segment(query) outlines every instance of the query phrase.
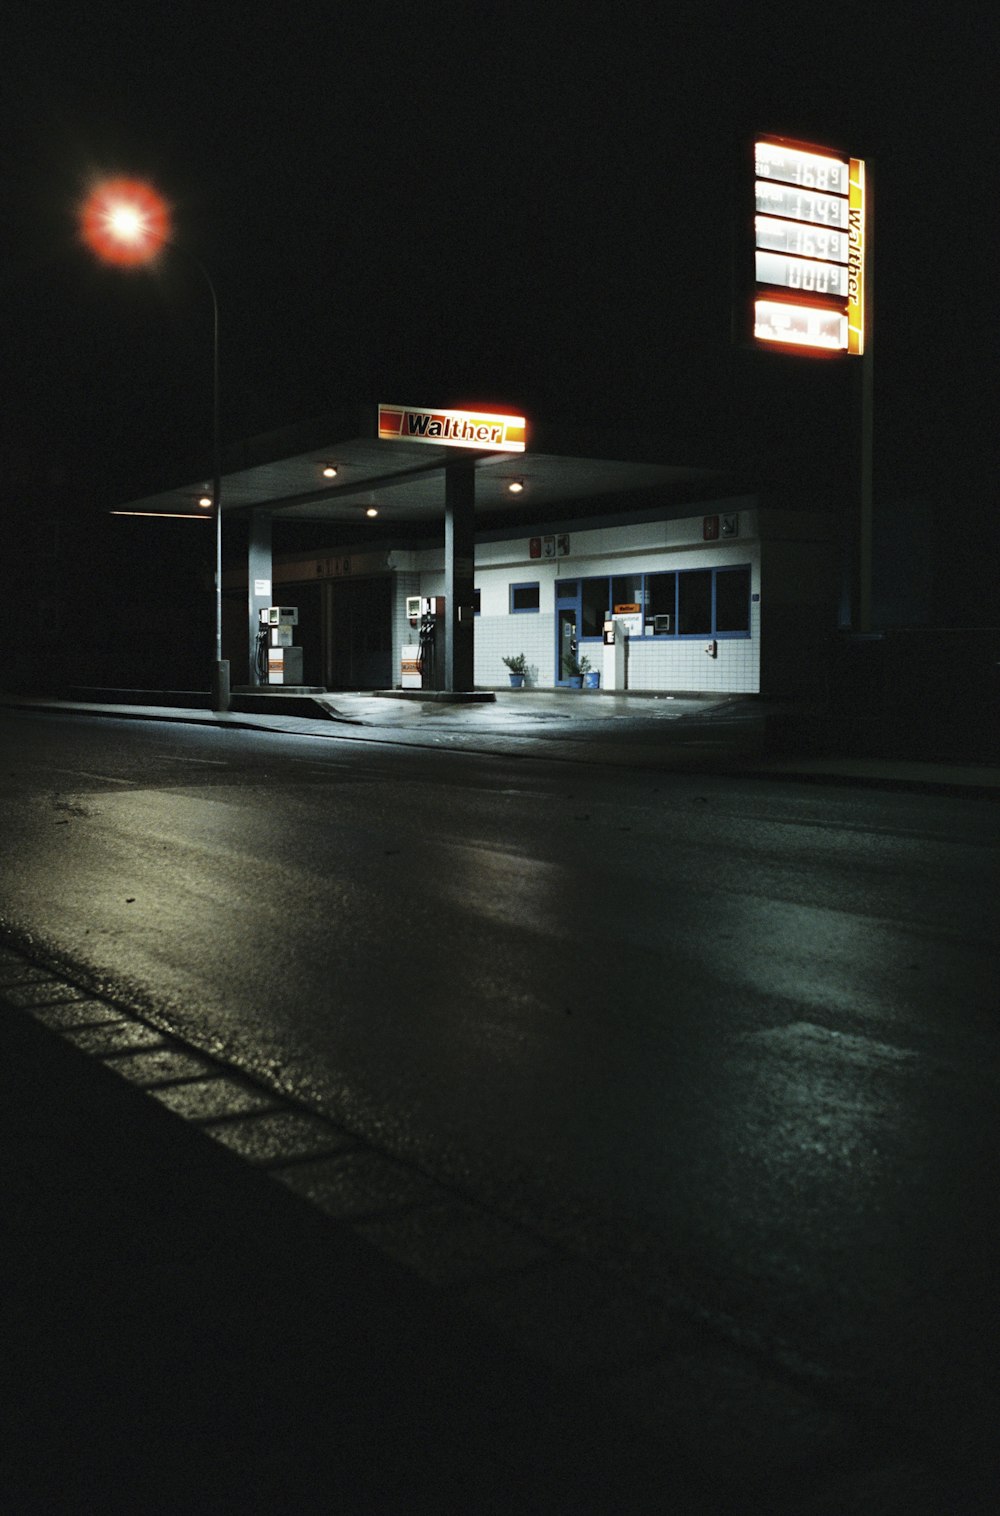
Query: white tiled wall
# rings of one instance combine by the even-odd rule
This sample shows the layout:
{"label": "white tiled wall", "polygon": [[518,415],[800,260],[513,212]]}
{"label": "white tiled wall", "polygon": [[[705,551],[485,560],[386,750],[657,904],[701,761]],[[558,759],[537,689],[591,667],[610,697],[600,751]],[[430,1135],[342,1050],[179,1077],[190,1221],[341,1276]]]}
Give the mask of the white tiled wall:
{"label": "white tiled wall", "polygon": [[676,690],[742,693],[758,693],[760,688],[760,627],[759,604],[751,605],[751,636],[747,638],[725,638],[717,640],[717,657],[710,657],[705,651],[709,639],[669,641],[665,639],[630,641],[627,654],[627,685],[632,690]]}
{"label": "white tiled wall", "polygon": [[528,665],[527,684],[542,688],[552,686],[555,660],[555,617],[552,611],[535,614],[503,615],[480,615],[475,622],[475,656],[474,675],[475,683],[486,687],[507,684],[509,672],[501,660],[504,656],[525,653]]}
{"label": "white tiled wall", "polygon": [[[707,639],[671,642],[666,639],[631,641],[628,648],[627,687],[636,691],[659,690],[699,690],[753,694],[759,692],[759,606],[753,605],[750,639],[718,639],[715,659],[706,654]],[[544,689],[555,684],[555,615],[551,612],[534,615],[477,617],[475,631],[475,683],[486,687],[508,683],[508,671],[502,661],[504,656],[524,652],[529,666],[528,683]],[[596,652],[585,642],[582,651],[587,651],[593,665],[600,669],[602,649],[596,644]]]}

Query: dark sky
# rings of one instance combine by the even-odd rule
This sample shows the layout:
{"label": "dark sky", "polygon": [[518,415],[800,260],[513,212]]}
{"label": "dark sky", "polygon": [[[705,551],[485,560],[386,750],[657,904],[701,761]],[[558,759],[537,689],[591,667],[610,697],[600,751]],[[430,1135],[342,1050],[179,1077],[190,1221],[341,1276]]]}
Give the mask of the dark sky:
{"label": "dark sky", "polygon": [[538,418],[654,427],[681,463],[762,462],[808,428],[802,478],[839,454],[849,411],[839,366],[737,354],[730,343],[732,255],[739,143],[757,128],[830,143],[871,161],[877,246],[876,491],[884,498],[945,490],[971,531],[995,531],[996,428],[991,378],[996,346],[997,48],[990,7],[943,5],[560,4],[248,3],[239,9],[205,4],[60,6],[7,0],[4,13],[0,277],[4,413],[0,436],[8,478],[58,478],[84,509],[136,489],[178,484],[207,446],[210,371],[207,293],[178,258],[157,275],[100,269],[75,240],[74,205],[95,172],[147,173],[173,202],[177,237],[211,268],[222,306],[223,436],[230,441],[352,401],[500,401]]}

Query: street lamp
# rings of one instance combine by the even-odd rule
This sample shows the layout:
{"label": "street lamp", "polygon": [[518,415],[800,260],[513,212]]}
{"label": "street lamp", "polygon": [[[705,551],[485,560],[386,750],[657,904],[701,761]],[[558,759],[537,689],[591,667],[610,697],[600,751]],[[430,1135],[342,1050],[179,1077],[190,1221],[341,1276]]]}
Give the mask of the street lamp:
{"label": "street lamp", "polygon": [[154,265],[165,250],[176,253],[193,265],[207,286],[211,298],[213,343],[212,470],[211,504],[215,514],[215,635],[211,687],[212,709],[223,711],[229,708],[229,664],[222,659],[222,547],[218,298],[214,284],[202,261],[173,241],[170,206],[153,186],[140,179],[118,177],[100,181],[89,192],[80,209],[80,231],[83,241],[100,260],[120,268],[135,268]]}

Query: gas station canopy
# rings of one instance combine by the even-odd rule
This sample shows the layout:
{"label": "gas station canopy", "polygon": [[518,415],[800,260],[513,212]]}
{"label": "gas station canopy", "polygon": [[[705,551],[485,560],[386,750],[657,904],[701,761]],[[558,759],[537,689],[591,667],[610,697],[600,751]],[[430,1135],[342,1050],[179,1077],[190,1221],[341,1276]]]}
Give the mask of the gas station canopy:
{"label": "gas station canopy", "polygon": [[[693,495],[717,487],[723,476],[718,470],[680,466],[662,459],[656,439],[614,438],[586,432],[567,433],[529,424],[525,451],[480,451],[474,443],[436,442],[433,437],[380,436],[374,405],[254,438],[227,451],[222,463],[221,498],[223,515],[264,510],[281,520],[360,524],[373,507],[382,522],[425,523],[444,518],[446,469],[460,463],[475,469],[475,514],[491,516],[528,509],[535,518],[561,503],[656,489],[675,499],[678,491]],[[202,514],[198,502],[207,482],[200,480],[119,506],[119,511],[142,514]],[[441,412],[442,417],[465,413]]]}

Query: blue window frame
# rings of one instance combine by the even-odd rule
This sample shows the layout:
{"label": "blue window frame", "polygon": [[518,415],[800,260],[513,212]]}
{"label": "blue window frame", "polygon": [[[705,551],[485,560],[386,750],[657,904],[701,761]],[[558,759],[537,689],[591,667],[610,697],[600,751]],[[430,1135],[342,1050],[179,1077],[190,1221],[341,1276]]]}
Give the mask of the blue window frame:
{"label": "blue window frame", "polygon": [[539,582],[511,584],[509,588],[509,610],[511,614],[536,613],[540,610],[540,593]]}
{"label": "blue window frame", "polygon": [[614,614],[615,605],[638,605],[642,609],[643,638],[748,638],[750,634],[751,576],[750,565],[724,566],[589,578],[579,581],[580,640],[595,640],[601,635],[603,619]]}

